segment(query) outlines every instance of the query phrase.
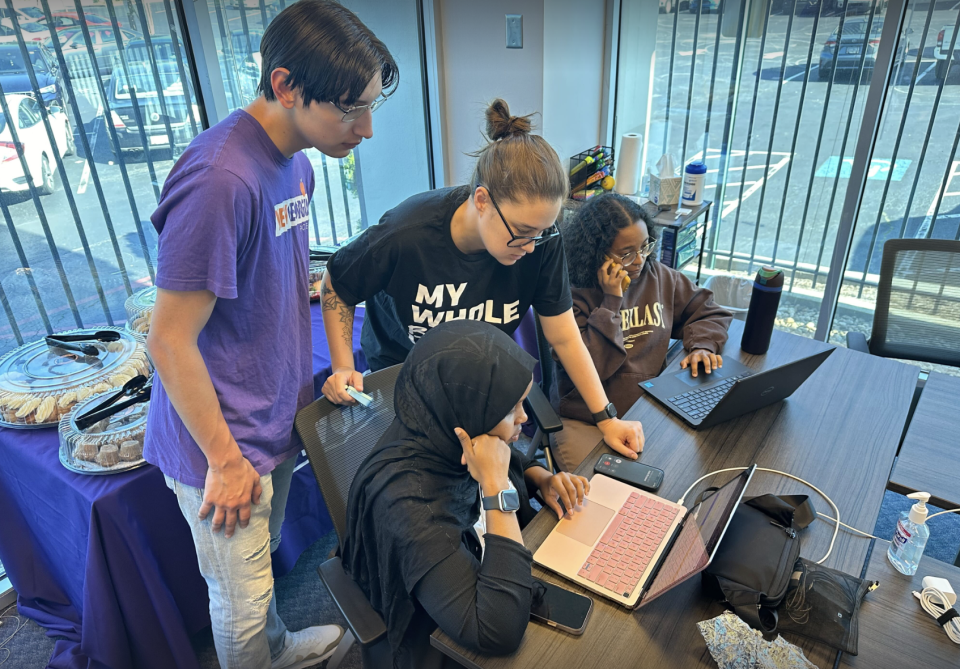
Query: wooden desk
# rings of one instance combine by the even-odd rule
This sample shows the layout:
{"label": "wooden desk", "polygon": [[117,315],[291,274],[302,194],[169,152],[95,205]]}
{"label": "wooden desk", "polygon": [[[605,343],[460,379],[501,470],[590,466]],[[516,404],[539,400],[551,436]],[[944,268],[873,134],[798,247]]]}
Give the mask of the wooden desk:
{"label": "wooden desk", "polygon": [[[676,501],[697,477],[718,469],[752,464],[779,469],[809,480],[830,495],[839,506],[843,521],[869,531],[877,518],[888,477],[912,397],[918,371],[904,364],[838,348],[789,400],[700,432],[690,429],[653,400],[643,397],[627,412],[626,418],[642,420],[647,441],[642,461],[666,471],[660,495]],[[535,576],[590,595],[596,604],[583,636],[569,635],[532,622],[519,649],[509,657],[493,658],[466,651],[438,630],[431,643],[469,667],[504,668],[623,666],[676,668],[715,667],[695,623],[722,613],[723,607],[702,597],[699,577],[690,580],[643,608],[632,612],[534,565]],[[828,344],[776,331],[770,351],[764,356],[749,356],[738,349],[743,325],[734,320],[724,357],[735,358],[756,369],[773,367],[823,350]],[[827,566],[860,575],[869,546],[867,540],[841,531]],[[833,528],[825,522],[816,522],[803,533],[802,556],[820,560],[828,546]],[[747,494],[810,492],[801,483],[759,471]],[[542,511],[524,530],[524,544],[534,552],[557,522],[551,511]],[[802,645],[809,659],[820,667],[833,668],[837,653],[824,647],[792,639]],[[599,454],[610,451],[601,443],[577,471],[589,477]],[[733,474],[723,474],[701,485],[726,482]],[[830,510],[826,502],[813,497],[816,509]],[[676,360],[669,369],[680,368]]]}
{"label": "wooden desk", "polygon": [[922,589],[922,578],[929,575],[947,578],[955,589],[960,585],[960,568],[928,558],[922,558],[916,575],[912,577],[903,576],[892,567],[886,557],[888,543],[877,541],[871,556],[866,578],[880,582],[878,589],[867,595],[860,612],[858,656],[844,654],[840,666],[859,669],[901,669],[905,667],[936,669],[960,666],[960,646],[953,644],[935,621],[921,607],[919,602],[911,593]]}
{"label": "wooden desk", "polygon": [[929,375],[904,440],[888,488],[902,494],[920,491],[931,492],[931,503],[942,508],[960,508],[960,467],[957,463],[960,452],[960,416],[957,409],[960,404],[960,378],[933,372]]}

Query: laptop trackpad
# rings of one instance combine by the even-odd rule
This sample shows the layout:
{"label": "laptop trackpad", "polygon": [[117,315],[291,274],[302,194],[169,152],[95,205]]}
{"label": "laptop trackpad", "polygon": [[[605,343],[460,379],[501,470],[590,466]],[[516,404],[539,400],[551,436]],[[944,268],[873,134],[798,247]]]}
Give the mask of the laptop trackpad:
{"label": "laptop trackpad", "polygon": [[697,377],[693,377],[689,368],[675,375],[676,378],[693,387],[703,386],[715,383],[727,378],[728,374],[722,369],[715,369],[708,375],[704,370],[701,364],[699,367]]}
{"label": "laptop trackpad", "polygon": [[593,546],[601,535],[610,519],[615,515],[616,511],[585,498],[581,511],[575,511],[572,519],[561,519],[557,527],[557,531],[575,540],[588,546]]}

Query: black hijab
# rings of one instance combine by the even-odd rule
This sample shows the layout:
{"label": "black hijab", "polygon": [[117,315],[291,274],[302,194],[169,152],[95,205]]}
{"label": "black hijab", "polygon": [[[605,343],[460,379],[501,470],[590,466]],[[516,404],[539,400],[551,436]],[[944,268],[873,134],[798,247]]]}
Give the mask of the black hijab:
{"label": "black hijab", "polygon": [[[531,381],[535,360],[502,331],[487,323],[458,319],[429,330],[410,352],[397,379],[394,398],[396,418],[359,469],[351,487],[347,513],[347,529],[342,552],[343,566],[366,594],[372,606],[384,617],[393,651],[398,649],[416,609],[411,593],[420,579],[434,566],[458,550],[466,532],[473,537],[472,527],[479,514],[478,486],[460,460],[464,451],[453,429],[460,426],[472,439],[493,429],[515,406]],[[513,481],[523,499],[527,494],[521,476]]]}

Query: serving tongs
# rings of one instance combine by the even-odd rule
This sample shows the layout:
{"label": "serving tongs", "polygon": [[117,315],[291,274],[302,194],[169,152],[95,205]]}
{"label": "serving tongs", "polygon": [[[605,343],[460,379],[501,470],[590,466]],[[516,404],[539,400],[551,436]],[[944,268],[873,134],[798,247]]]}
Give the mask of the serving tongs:
{"label": "serving tongs", "polygon": [[77,428],[82,431],[107,417],[111,416],[128,407],[149,400],[151,395],[152,385],[144,375],[138,375],[126,383],[119,391],[88,411],[76,418],[75,423]]}
{"label": "serving tongs", "polygon": [[81,353],[87,356],[97,356],[100,351],[97,347],[92,344],[75,344],[70,342],[84,342],[88,341],[111,342],[120,340],[121,336],[119,331],[104,330],[103,331],[89,332],[69,335],[63,334],[45,337],[45,341],[48,346]]}

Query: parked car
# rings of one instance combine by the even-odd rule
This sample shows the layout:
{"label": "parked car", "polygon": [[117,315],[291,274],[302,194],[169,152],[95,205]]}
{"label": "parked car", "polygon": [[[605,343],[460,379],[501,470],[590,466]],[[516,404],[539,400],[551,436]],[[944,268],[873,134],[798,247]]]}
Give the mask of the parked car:
{"label": "parked car", "polygon": [[14,12],[20,22],[29,22],[38,21],[44,18],[44,12],[38,7],[26,7],[14,8],[13,12],[6,7],[4,2],[4,6],[0,6],[0,18],[4,18],[9,19]]}
{"label": "parked car", "polygon": [[[936,46],[933,51],[936,60],[935,65],[935,74],[937,82],[942,82],[946,77],[948,68],[950,64],[950,44],[953,37],[954,25],[944,25],[938,34]],[[952,57],[953,61],[960,60],[960,37],[958,37],[953,50]]]}
{"label": "parked car", "polygon": [[[110,78],[117,61],[117,47],[114,30],[110,27],[90,28],[89,34],[101,79],[106,80]],[[64,57],[72,74],[75,73],[74,62],[78,60],[85,60],[87,69],[92,68],[83,32],[79,28],[57,32]],[[137,32],[121,28],[120,33],[122,42],[125,48],[133,41],[142,40],[142,35]],[[52,38],[48,38],[45,44],[52,53]]]}
{"label": "parked car", "polygon": [[[27,49],[39,87],[39,93],[48,107],[55,102],[63,109],[63,101],[64,81],[55,57],[40,43],[28,43]],[[5,93],[34,93],[18,44],[0,44],[0,83]]]}
{"label": "parked car", "polygon": [[[49,31],[45,24],[38,22],[23,21],[19,20],[19,26],[25,41],[43,41],[49,37]],[[12,20],[8,18],[4,18],[0,20],[0,25],[10,30],[12,36],[12,40],[3,40],[17,42],[15,29]]]}
{"label": "parked car", "polygon": [[[51,17],[57,30],[69,29],[80,26],[81,22],[78,12],[61,11],[63,12],[52,12]],[[100,16],[84,12],[84,22],[90,27],[108,27],[112,25],[110,19]],[[118,20],[117,26],[121,28],[123,24]]]}
{"label": "parked car", "polygon": [[693,14],[703,14],[716,13],[718,10],[719,4],[717,0],[690,0],[688,7],[688,11]]}
{"label": "parked car", "polygon": [[[152,69],[145,57],[141,59],[133,58],[128,60],[130,82],[126,77],[122,67],[115,68],[106,91],[111,114],[104,122],[112,123],[117,132],[121,151],[138,151],[146,149],[171,148],[171,139],[167,131]],[[156,61],[160,77],[160,86],[170,126],[174,136],[172,142],[174,146],[186,146],[192,139],[188,104],[176,62],[170,59]],[[144,147],[142,143],[130,86],[135,88],[140,117],[143,121],[148,146]],[[195,120],[199,118],[199,111],[196,105],[191,105]],[[132,42],[130,49],[134,50],[141,42]]]}
{"label": "parked car", "polygon": [[[31,95],[7,94],[6,99],[11,115],[17,122],[16,129],[20,146],[36,188],[41,195],[51,194],[55,189],[56,151],[60,157],[73,154],[76,148],[73,134],[68,117],[59,107],[52,107],[49,119],[56,146],[51,146],[41,115],[39,104]],[[30,189],[8,124],[10,120],[0,110],[0,192],[20,192]]]}
{"label": "parked car", "polygon": [[[827,39],[820,54],[818,77],[822,82],[830,79],[834,70],[853,72],[859,70],[863,54],[863,71],[867,74],[872,73],[875,64],[877,51],[884,23],[883,19],[875,19],[870,27],[870,35],[866,35],[869,23],[867,19],[845,20],[843,27],[843,33],[839,40],[836,30]],[[900,38],[894,58],[896,67],[903,64],[906,52],[909,48],[909,40],[905,34]],[[865,54],[861,53],[866,48]]]}

